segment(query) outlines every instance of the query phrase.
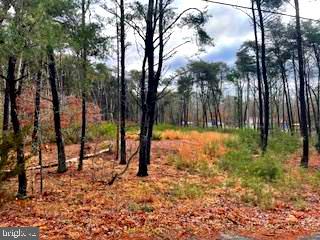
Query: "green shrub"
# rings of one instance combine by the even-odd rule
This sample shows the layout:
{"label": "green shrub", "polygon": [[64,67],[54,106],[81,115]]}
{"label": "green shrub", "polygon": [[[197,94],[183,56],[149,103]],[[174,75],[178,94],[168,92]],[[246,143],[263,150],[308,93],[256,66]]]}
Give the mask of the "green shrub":
{"label": "green shrub", "polygon": [[[18,143],[19,145],[19,142],[24,141],[26,132],[25,132],[23,128],[22,132],[22,136],[17,138],[15,136],[12,132],[8,133],[7,132],[4,139],[0,138],[0,187],[5,180],[18,174],[19,170],[18,166],[16,162],[16,148]],[[28,159],[26,155],[25,158],[26,163]],[[8,171],[2,171],[4,170],[10,170]]]}
{"label": "green shrub", "polygon": [[62,131],[62,132],[64,139],[65,144],[75,144],[80,143],[80,134],[81,126],[79,125],[74,125],[67,128],[63,128]]}
{"label": "green shrub", "polygon": [[251,204],[258,206],[264,209],[269,209],[273,208],[274,204],[274,199],[272,191],[270,187],[266,184],[260,181],[259,179],[253,177],[248,179],[243,180],[242,185],[248,189],[241,197],[242,201]]}
{"label": "green shrub", "polygon": [[142,211],[148,213],[150,213],[154,211],[154,207],[150,204],[146,203],[140,204],[133,202],[132,202],[128,204],[128,210],[133,212]]}
{"label": "green shrub", "polygon": [[178,130],[181,128],[179,127],[174,125],[168,124],[158,124],[154,126],[154,130],[158,132],[162,132],[166,130]]}
{"label": "green shrub", "polygon": [[274,131],[271,136],[268,145],[268,152],[271,153],[276,154],[279,158],[283,156],[286,157],[286,155],[295,153],[298,149],[300,145],[299,135],[298,137],[296,134],[292,134],[279,131]]}
{"label": "green shrub", "polygon": [[116,137],[117,129],[116,125],[114,123],[102,122],[104,123],[93,124],[88,127],[87,135],[87,139],[89,140],[104,139],[113,139]]}
{"label": "green shrub", "polygon": [[213,177],[217,175],[218,171],[215,165],[210,163],[207,161],[199,159],[197,160],[187,160],[178,155],[170,155],[168,159],[169,159],[169,164],[173,165],[176,169],[189,172],[191,174],[197,174],[201,176],[208,177]]}
{"label": "green shrub", "polygon": [[209,177],[213,177],[218,175],[218,170],[214,164],[211,164],[206,161],[199,161],[196,166],[196,174],[197,172],[200,176]]}
{"label": "green shrub", "polygon": [[218,166],[225,171],[229,171],[237,175],[241,175],[247,172],[249,166],[252,162],[252,157],[249,150],[244,148],[242,148],[237,151],[233,151],[233,150],[230,151],[222,157],[218,163]]}
{"label": "green shrub", "polygon": [[227,141],[226,145],[230,150],[219,162],[219,167],[226,171],[232,172],[232,173],[244,178],[256,177],[261,181],[270,182],[274,182],[283,176],[283,163],[288,157],[288,155],[294,153],[299,146],[299,140],[297,136],[282,132],[276,131],[271,135],[268,147],[268,151],[264,154],[261,154],[259,148],[259,133],[252,130],[239,130],[237,133],[238,137],[234,139]]}
{"label": "green shrub", "polygon": [[229,150],[218,163],[219,167],[233,176],[240,178],[242,186],[248,190],[246,194],[241,197],[244,202],[250,202],[263,208],[271,208],[273,205],[273,193],[272,189],[283,189],[288,186],[296,187],[296,183],[287,177],[287,172],[285,175],[284,165],[285,161],[299,148],[299,140],[298,136],[278,131],[274,131],[270,136],[267,152],[261,153],[259,145],[259,132],[251,130],[239,130],[235,133],[238,136],[225,142],[226,146]]}
{"label": "green shrub", "polygon": [[157,131],[154,131],[152,136],[152,140],[156,141],[160,141],[162,138],[161,133]]}
{"label": "green shrub", "polygon": [[175,198],[182,199],[194,199],[202,197],[204,194],[204,190],[202,186],[197,184],[184,182],[184,183],[175,184],[171,190],[170,191],[170,195]]}
{"label": "green shrub", "polygon": [[282,177],[283,173],[283,167],[279,161],[267,155],[264,156],[255,161],[250,164],[249,173],[251,176],[255,176],[262,179],[263,181],[268,182],[274,182]]}

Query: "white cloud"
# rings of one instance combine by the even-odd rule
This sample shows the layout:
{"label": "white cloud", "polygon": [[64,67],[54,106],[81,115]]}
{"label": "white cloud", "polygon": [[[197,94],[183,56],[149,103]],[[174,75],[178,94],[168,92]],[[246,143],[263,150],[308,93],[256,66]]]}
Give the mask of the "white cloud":
{"label": "white cloud", "polygon": [[[202,0],[177,0],[173,3],[178,12],[188,8],[194,8],[192,7],[203,9],[207,7],[209,13],[212,17],[208,23],[206,29],[210,35],[214,38],[215,46],[206,48],[206,52],[196,56],[208,59],[223,59],[224,51],[226,54],[226,58],[228,63],[232,64],[237,50],[244,41],[253,39],[253,29],[250,22],[250,18],[246,14],[251,14],[250,10],[244,12],[231,7],[208,3]],[[167,65],[173,70],[187,63],[190,58],[193,58],[198,51],[198,49],[195,43],[189,43],[179,48],[177,53],[174,58],[169,61]],[[135,40],[133,33],[128,33],[128,41],[132,43],[127,52],[127,70],[140,69],[142,60],[136,49]],[[311,18],[318,19],[320,5],[320,1],[312,0],[300,0],[301,16]],[[193,32],[182,27],[175,32],[167,49],[171,49],[183,42],[193,34]],[[219,0],[221,2],[251,7],[250,0]],[[283,11],[289,14],[295,15],[295,10],[292,4],[288,4],[282,9],[277,10],[279,11]],[[288,21],[293,19],[287,18]]]}

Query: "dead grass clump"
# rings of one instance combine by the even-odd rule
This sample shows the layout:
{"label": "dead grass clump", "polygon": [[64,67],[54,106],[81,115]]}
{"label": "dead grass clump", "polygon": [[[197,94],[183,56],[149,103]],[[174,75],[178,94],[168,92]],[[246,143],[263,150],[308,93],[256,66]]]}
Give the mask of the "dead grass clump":
{"label": "dead grass clump", "polygon": [[178,152],[181,158],[195,161],[204,160],[212,162],[222,156],[226,153],[225,141],[231,137],[227,134],[212,132],[208,132],[202,133],[194,131],[186,133],[180,133],[183,139],[188,140],[178,147]]}
{"label": "dead grass clump", "polygon": [[184,134],[182,132],[173,130],[166,130],[160,135],[162,135],[162,139],[169,140],[178,140],[182,139]]}

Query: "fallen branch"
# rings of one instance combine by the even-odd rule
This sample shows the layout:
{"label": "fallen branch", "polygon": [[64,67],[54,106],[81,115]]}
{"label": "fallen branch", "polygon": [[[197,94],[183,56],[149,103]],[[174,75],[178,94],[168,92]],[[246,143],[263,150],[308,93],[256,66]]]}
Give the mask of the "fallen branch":
{"label": "fallen branch", "polygon": [[[107,149],[102,150],[96,153],[89,154],[84,156],[84,160],[101,155],[102,154],[111,152],[111,148],[107,148]],[[78,162],[79,158],[80,157],[76,157],[66,160],[66,163],[74,163]],[[42,166],[42,169],[50,168],[59,166],[58,165],[58,163],[53,163],[48,165]],[[35,167],[31,167],[27,168],[27,172],[29,170],[36,170],[41,168],[41,166],[37,166]]]}
{"label": "fallen branch", "polygon": [[139,145],[136,150],[130,157],[128,160],[126,165],[122,172],[114,174],[110,181],[109,180],[108,184],[110,187],[116,180],[118,178],[125,174],[128,169],[131,162],[134,157],[138,154],[140,147],[140,145]]}
{"label": "fallen branch", "polygon": [[[48,165],[42,166],[35,166],[29,167],[25,170],[27,171],[34,170],[51,168],[59,166],[58,165],[58,163],[52,163]],[[104,149],[96,153],[88,154],[84,156],[84,160],[90,159],[90,158],[98,156],[102,154],[111,152],[111,148],[106,148],[108,149]],[[76,157],[66,160],[66,163],[73,163],[78,162],[79,158],[80,157]],[[12,170],[3,170],[2,172],[10,176],[12,175]]]}

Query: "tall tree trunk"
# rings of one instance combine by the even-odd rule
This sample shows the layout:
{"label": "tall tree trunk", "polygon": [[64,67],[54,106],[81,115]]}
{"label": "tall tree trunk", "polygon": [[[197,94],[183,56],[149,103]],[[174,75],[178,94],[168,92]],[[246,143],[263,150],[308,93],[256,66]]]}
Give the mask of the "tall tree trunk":
{"label": "tall tree trunk", "polygon": [[5,86],[5,93],[4,97],[3,112],[3,128],[2,126],[3,134],[3,139],[5,138],[4,135],[7,131],[9,128],[9,123],[10,105],[10,94],[8,84],[6,81]]}
{"label": "tall tree trunk", "polygon": [[60,106],[60,105],[57,88],[56,83],[56,69],[54,55],[54,51],[52,47],[51,46],[47,46],[48,63],[49,75],[49,80],[51,88],[52,98],[53,110],[54,118],[54,122],[56,141],[57,148],[58,154],[58,173],[62,173],[67,171],[65,152],[63,138],[61,130]]}
{"label": "tall tree trunk", "polygon": [[259,119],[260,137],[261,147],[263,147],[265,140],[264,128],[263,111],[262,82],[260,64],[260,50],[258,41],[257,24],[255,11],[254,6],[254,0],[252,0],[252,10],[254,27],[255,41],[256,61],[257,78],[258,82],[258,89],[259,109]]}
{"label": "tall tree trunk", "polygon": [[[306,91],[305,92],[307,108],[307,119],[309,135],[310,137],[312,134],[312,127],[311,116],[310,101],[308,92],[309,90],[310,74],[310,69],[308,69],[308,74],[305,75],[305,87]],[[303,69],[306,71],[305,69],[307,68]]]}
{"label": "tall tree trunk", "polygon": [[257,124],[256,109],[256,93],[255,88],[256,84],[254,79],[253,86],[253,127],[255,130],[257,125],[256,122]]}
{"label": "tall tree trunk", "polygon": [[301,166],[306,167],[308,167],[309,161],[309,137],[308,133],[307,114],[306,110],[307,108],[305,98],[305,89],[304,68],[304,62],[303,55],[302,40],[301,29],[300,18],[299,1],[295,0],[296,16],[296,30],[297,46],[298,52],[299,68],[300,90],[300,94],[299,99],[300,99],[301,121],[301,128],[303,139],[303,155],[301,161]]}
{"label": "tall tree trunk", "polygon": [[33,128],[32,139],[32,149],[33,153],[37,153],[38,151],[38,147],[39,139],[38,141],[39,135],[38,137],[39,129],[39,124],[40,110],[40,106],[41,96],[40,98],[41,91],[42,73],[42,63],[39,64],[39,69],[37,74],[36,83],[35,101],[34,118]]}
{"label": "tall tree trunk", "polygon": [[[2,135],[2,140],[4,145],[6,145],[6,141],[8,140],[7,133],[8,135],[9,126],[10,108],[10,93],[8,83],[6,79],[5,82],[5,91],[3,109],[3,116]],[[1,155],[1,158],[2,162],[6,162],[6,161],[8,158],[8,151],[3,151]],[[7,78],[9,78],[9,71],[7,74]]]}
{"label": "tall tree trunk", "polygon": [[8,74],[7,83],[9,88],[11,108],[11,120],[16,141],[17,164],[18,170],[18,191],[17,196],[20,200],[26,198],[27,194],[27,180],[25,168],[24,147],[24,141],[17,110],[17,104],[16,100],[17,96],[16,87],[15,71],[16,61],[16,57],[10,55],[8,63]]}
{"label": "tall tree trunk", "polygon": [[149,0],[148,6],[147,19],[145,47],[145,52],[148,62],[148,88],[146,100],[145,104],[146,112],[144,117],[141,122],[140,150],[139,161],[139,167],[138,171],[137,176],[142,177],[148,176],[147,168],[148,162],[148,155],[149,153],[148,146],[151,142],[151,139],[149,139],[150,133],[149,125],[151,125],[150,118],[151,114],[154,113],[154,109],[151,109],[152,100],[153,94],[152,92],[154,87],[154,80],[155,76],[154,71],[154,38],[153,40],[154,32],[153,30],[154,26],[153,22],[154,8],[154,0]]}
{"label": "tall tree trunk", "polygon": [[314,43],[313,46],[314,52],[316,59],[318,71],[318,83],[317,94],[315,94],[315,97],[317,105],[315,123],[316,124],[317,138],[316,148],[318,152],[319,154],[320,152],[320,55],[316,45]]}
{"label": "tall tree trunk", "polygon": [[20,96],[22,92],[23,80],[24,82],[23,78],[25,77],[25,73],[27,66],[27,64],[25,60],[21,59],[21,67],[19,73],[19,77],[17,77],[21,79],[20,80],[18,83],[17,94],[17,96]]}
{"label": "tall tree trunk", "polygon": [[297,72],[296,68],[294,52],[293,53],[292,61],[293,67],[294,76],[295,86],[296,98],[297,112],[298,118],[298,122],[300,125],[301,126],[300,108],[299,105],[299,91],[298,87]]}
{"label": "tall tree trunk", "polygon": [[148,168],[146,160],[145,161],[146,150],[145,146],[146,146],[147,123],[147,114],[146,95],[145,90],[146,70],[146,64],[147,58],[146,53],[143,60],[142,68],[142,72],[140,82],[140,86],[141,106],[141,111],[140,132],[140,136],[139,163],[139,170],[137,175],[140,176],[147,176],[148,174]]}
{"label": "tall tree trunk", "polygon": [[125,40],[125,23],[124,0],[120,0],[120,40],[121,62],[121,80],[120,78],[121,85],[120,110],[120,160],[120,164],[125,165],[126,163],[126,138],[125,140],[126,132],[126,90],[125,69],[125,55],[126,51]]}
{"label": "tall tree trunk", "polygon": [[[147,31],[145,43],[145,53],[147,57],[148,61],[148,89],[146,101],[147,109],[147,126],[146,139],[141,147],[141,151],[143,154],[139,156],[139,170],[137,175],[141,177],[147,176],[146,168],[140,168],[141,164],[147,165],[150,161],[151,151],[151,144],[155,114],[155,110],[157,99],[157,91],[161,75],[163,63],[163,54],[164,48],[163,29],[164,19],[163,4],[163,0],[156,1],[159,5],[158,9],[154,5],[154,0],[149,0],[148,10],[147,17]],[[158,32],[159,34],[159,47],[158,62],[158,66],[156,74],[154,68],[155,57],[154,48],[154,24],[153,17],[158,10],[159,14],[158,24],[159,26]]]}
{"label": "tall tree trunk", "polygon": [[288,77],[286,77],[286,85],[288,97],[288,106],[289,108],[288,113],[290,116],[292,124],[292,134],[294,130],[294,119],[292,105],[292,101],[291,97],[289,84],[288,79]]}
{"label": "tall tree trunk", "polygon": [[[291,134],[293,131],[293,122],[291,112],[291,105],[290,96],[288,94],[289,89],[287,89],[287,77],[285,67],[282,61],[278,61],[280,62],[281,74],[283,86],[283,93],[285,98],[287,113],[289,127]],[[284,107],[283,110],[284,112]]]}
{"label": "tall tree trunk", "polygon": [[[120,43],[119,39],[120,33],[118,18],[117,17],[116,24],[117,48],[117,109],[116,122],[117,126],[116,131],[117,129],[116,138],[116,154],[115,158],[117,161],[119,160],[120,140],[120,100],[121,102],[120,97]],[[116,10],[118,10],[118,6],[116,3]]]}
{"label": "tall tree trunk", "polygon": [[83,34],[82,45],[83,43],[82,50],[81,58],[82,57],[81,61],[82,65],[81,74],[82,96],[82,124],[81,129],[80,148],[79,158],[78,171],[82,170],[83,166],[85,144],[87,119],[86,118],[86,99],[87,83],[86,85],[87,79],[86,81],[87,75],[87,39],[85,31],[86,25],[86,0],[82,0],[82,5],[81,3],[82,11],[82,26],[81,26]]}
{"label": "tall tree trunk", "polygon": [[247,125],[247,123],[248,123],[250,119],[249,120],[249,115],[248,111],[249,113],[250,103],[250,79],[249,74],[246,75],[247,81],[247,95],[245,108],[244,115],[244,124]]}
{"label": "tall tree trunk", "polygon": [[269,125],[269,86],[267,73],[266,58],[266,54],[265,35],[264,20],[262,11],[261,6],[261,0],[256,0],[259,16],[259,20],[261,32],[261,58],[262,70],[262,74],[264,89],[264,93],[265,97],[264,102],[264,141],[262,147],[262,151],[266,151],[268,143]]}

